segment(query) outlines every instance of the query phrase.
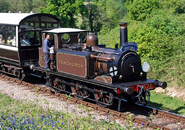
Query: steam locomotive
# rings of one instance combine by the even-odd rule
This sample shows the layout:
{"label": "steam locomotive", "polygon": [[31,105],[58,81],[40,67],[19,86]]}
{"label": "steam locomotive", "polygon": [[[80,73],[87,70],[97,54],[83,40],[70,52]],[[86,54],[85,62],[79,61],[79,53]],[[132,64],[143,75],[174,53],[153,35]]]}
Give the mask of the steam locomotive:
{"label": "steam locomotive", "polygon": [[[106,48],[105,45],[98,44],[98,36],[85,30],[70,28],[61,28],[60,20],[54,16],[47,14],[21,13],[0,13],[0,17],[6,16],[4,20],[0,19],[0,35],[4,36],[4,42],[0,42],[0,72],[11,74],[23,80],[30,75],[46,78],[47,85],[59,92],[64,93],[73,93],[76,98],[83,100],[87,99],[91,100],[104,107],[111,106],[113,103],[116,96],[119,100],[118,110],[120,110],[121,100],[123,97],[129,102],[135,102],[139,101],[140,103],[145,104],[149,101],[150,95],[149,91],[161,86],[164,90],[167,86],[167,83],[156,80],[147,79],[146,71],[147,72],[149,68],[148,63],[144,63],[141,67],[141,60],[138,54],[136,53],[137,49],[137,43],[127,41],[127,23],[120,23],[120,48],[118,48],[118,44],[115,44],[115,48]],[[52,37],[50,41],[53,45],[50,50],[50,67],[51,71],[45,70],[45,59],[43,51],[43,41],[49,33]],[[21,44],[22,35],[26,35],[31,44],[26,46]],[[16,21],[9,21],[8,17],[14,17]],[[15,43],[11,42],[12,39],[15,39]]]}

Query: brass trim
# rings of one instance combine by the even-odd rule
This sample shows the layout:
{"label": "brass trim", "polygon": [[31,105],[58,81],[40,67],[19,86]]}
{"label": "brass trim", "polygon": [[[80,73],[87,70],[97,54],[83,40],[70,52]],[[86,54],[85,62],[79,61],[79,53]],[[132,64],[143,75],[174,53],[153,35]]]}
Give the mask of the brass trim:
{"label": "brass trim", "polygon": [[92,59],[97,58],[108,60],[115,60],[115,57],[113,57],[109,58],[100,56],[96,56],[92,54],[90,56]]}

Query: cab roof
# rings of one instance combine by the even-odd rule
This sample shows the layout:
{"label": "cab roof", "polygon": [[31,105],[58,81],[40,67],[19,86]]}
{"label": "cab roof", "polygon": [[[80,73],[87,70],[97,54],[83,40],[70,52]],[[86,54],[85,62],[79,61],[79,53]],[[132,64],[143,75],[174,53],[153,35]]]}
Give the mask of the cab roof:
{"label": "cab roof", "polygon": [[81,32],[88,32],[88,30],[84,30],[73,28],[58,28],[54,29],[45,31],[42,32],[49,33],[68,33]]}
{"label": "cab roof", "polygon": [[44,18],[40,18],[43,20],[41,21],[48,22],[60,22],[60,20],[56,17],[52,15],[48,14],[42,14],[44,13],[38,14],[34,13],[30,12],[32,13],[0,13],[0,24],[11,25],[21,25],[19,24],[23,21],[35,21],[36,18],[39,18],[34,16],[39,16]]}

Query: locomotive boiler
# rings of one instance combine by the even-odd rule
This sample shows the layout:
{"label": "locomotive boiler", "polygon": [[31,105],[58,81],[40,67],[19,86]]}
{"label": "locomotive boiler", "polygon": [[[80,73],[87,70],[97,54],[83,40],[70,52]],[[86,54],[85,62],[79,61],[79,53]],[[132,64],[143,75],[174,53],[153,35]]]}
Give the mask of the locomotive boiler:
{"label": "locomotive boiler", "polygon": [[[7,35],[9,32],[2,32],[10,29],[11,35],[15,35],[16,40],[14,45],[8,44],[8,36],[5,36],[5,44],[0,44],[0,49],[8,52],[16,52],[16,60],[14,57],[13,53],[0,53],[0,72],[11,74],[23,80],[27,76],[31,75],[45,78],[48,86],[62,93],[73,93],[76,98],[83,100],[91,100],[104,107],[113,105],[115,99],[119,99],[119,103],[118,110],[120,110],[121,99],[125,98],[129,102],[133,103],[138,101],[143,104],[147,104],[150,97],[149,91],[161,86],[164,90],[167,86],[167,83],[156,80],[147,79],[147,72],[149,68],[148,62],[141,65],[141,60],[138,54],[136,53],[138,48],[136,43],[127,41],[127,23],[120,23],[120,48],[116,43],[114,48],[106,48],[105,45],[99,44],[97,35],[91,33],[87,30],[76,29],[72,28],[61,28],[59,19],[51,15],[45,14],[0,14],[1,15],[8,15],[18,17],[17,23],[13,23],[8,20],[6,24],[6,16],[1,23],[0,19],[0,34]],[[43,42],[47,34],[52,35],[50,41],[53,45],[50,55],[50,67],[51,71],[45,70],[45,57],[43,51]],[[26,46],[21,46],[21,35],[26,34],[32,45]]]}

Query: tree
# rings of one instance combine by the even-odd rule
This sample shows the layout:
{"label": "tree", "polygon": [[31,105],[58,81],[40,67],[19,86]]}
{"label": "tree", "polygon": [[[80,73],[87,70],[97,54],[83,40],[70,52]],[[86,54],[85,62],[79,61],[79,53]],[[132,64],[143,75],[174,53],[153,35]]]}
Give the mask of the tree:
{"label": "tree", "polygon": [[118,23],[120,19],[122,19],[125,15],[125,8],[124,3],[125,5],[125,0],[107,0],[106,3],[106,12],[108,16],[111,20],[112,21],[111,23],[113,27],[117,26]]}
{"label": "tree", "polygon": [[32,11],[36,13],[39,13],[40,11],[40,7],[43,6],[41,7],[46,7],[46,1],[44,0],[33,0],[33,7]]}
{"label": "tree", "polygon": [[126,12],[125,9],[126,11],[125,4],[126,0],[98,0],[97,5],[103,9],[104,10],[106,14],[109,19],[110,20],[111,20],[109,27],[109,28],[113,28],[117,26],[117,25],[124,16],[125,16]]}
{"label": "tree", "polygon": [[159,9],[161,4],[160,4],[159,0],[127,0],[126,4],[127,12],[128,17],[129,17],[133,20],[143,21],[144,20],[148,17],[150,16],[151,12],[155,9]]}
{"label": "tree", "polygon": [[172,10],[174,14],[175,13],[184,13],[185,11],[185,1],[183,0],[164,0],[161,2],[163,9],[165,9]]}
{"label": "tree", "polygon": [[77,18],[75,16],[81,15],[82,16],[86,15],[87,13],[87,9],[83,2],[83,0],[46,0],[47,6],[45,7],[41,7],[41,11],[39,12],[44,13],[46,13],[54,15],[58,17],[61,21],[63,27],[76,27]]}
{"label": "tree", "polygon": [[11,10],[9,11],[16,13],[18,13],[20,11],[23,13],[27,13],[32,11],[33,7],[33,2],[34,4],[33,0],[9,0],[9,5]]}
{"label": "tree", "polygon": [[35,13],[38,13],[40,10],[40,6],[45,6],[46,4],[45,5],[45,0],[0,0],[0,12],[6,12],[11,11],[13,13],[18,13],[20,11],[23,13],[28,13],[32,11]]}
{"label": "tree", "polygon": [[0,12],[8,12],[9,10],[9,1],[5,0],[0,0]]}
{"label": "tree", "polygon": [[81,25],[81,28],[84,29],[90,30],[92,32],[99,32],[101,29],[103,25],[109,25],[110,23],[110,21],[105,13],[105,11],[103,10],[95,4],[91,3],[87,4],[88,11],[88,15],[83,17],[83,21]]}

